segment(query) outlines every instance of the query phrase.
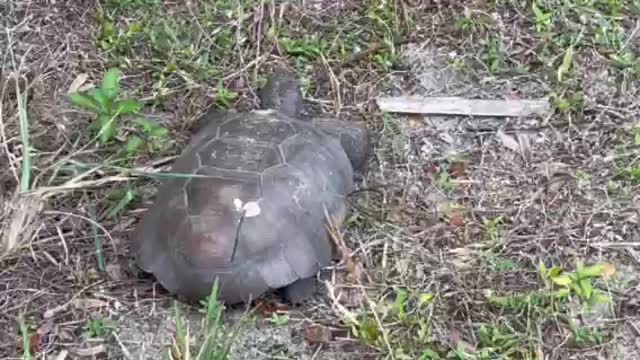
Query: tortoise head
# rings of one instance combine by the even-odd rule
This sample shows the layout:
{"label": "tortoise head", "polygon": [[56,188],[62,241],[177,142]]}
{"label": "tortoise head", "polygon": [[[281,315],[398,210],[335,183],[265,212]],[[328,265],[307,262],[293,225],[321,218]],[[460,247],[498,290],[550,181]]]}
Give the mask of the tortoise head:
{"label": "tortoise head", "polygon": [[296,118],[300,118],[303,106],[303,98],[299,79],[295,74],[284,69],[276,69],[270,76],[264,87],[259,91],[259,95],[262,108],[268,109],[269,108],[278,110],[289,116]]}

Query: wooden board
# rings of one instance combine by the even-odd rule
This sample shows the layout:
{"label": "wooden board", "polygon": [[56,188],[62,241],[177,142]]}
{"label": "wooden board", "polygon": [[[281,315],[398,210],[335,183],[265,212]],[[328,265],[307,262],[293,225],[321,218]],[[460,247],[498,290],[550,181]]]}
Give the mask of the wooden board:
{"label": "wooden board", "polygon": [[377,103],[380,109],[386,112],[443,115],[493,116],[506,117],[514,117],[532,115],[540,115],[545,113],[550,109],[550,105],[547,99],[513,100],[495,100],[469,99],[457,97],[431,97],[405,96],[403,97],[381,97],[377,99]]}

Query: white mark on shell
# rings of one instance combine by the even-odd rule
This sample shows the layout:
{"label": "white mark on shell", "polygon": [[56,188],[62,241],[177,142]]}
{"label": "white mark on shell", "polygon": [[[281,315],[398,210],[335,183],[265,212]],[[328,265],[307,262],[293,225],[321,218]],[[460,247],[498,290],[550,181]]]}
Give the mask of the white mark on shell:
{"label": "white mark on shell", "polygon": [[259,215],[261,210],[257,202],[253,201],[249,201],[251,202],[247,202],[243,207],[244,212],[245,210],[245,216],[248,217],[254,217]]}
{"label": "white mark on shell", "polygon": [[267,115],[275,113],[275,110],[271,109],[255,109],[254,112],[255,113],[259,115]]}
{"label": "white mark on shell", "polygon": [[235,198],[233,201],[235,208],[237,212],[241,212],[243,207],[242,199],[241,201],[239,198]]}
{"label": "white mark on shell", "polygon": [[254,217],[259,215],[261,211],[260,207],[256,201],[250,201],[244,204],[238,197],[233,200],[235,209],[239,212],[243,212],[245,217]]}

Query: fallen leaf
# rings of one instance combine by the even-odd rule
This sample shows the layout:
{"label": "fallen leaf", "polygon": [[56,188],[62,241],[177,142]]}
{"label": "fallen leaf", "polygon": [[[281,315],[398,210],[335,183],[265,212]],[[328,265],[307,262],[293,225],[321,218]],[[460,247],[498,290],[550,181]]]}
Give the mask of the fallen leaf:
{"label": "fallen leaf", "polygon": [[65,304],[49,309],[46,310],[43,315],[44,318],[47,319],[54,317],[57,314],[64,311],[68,308],[69,304],[70,303],[65,303]]}
{"label": "fallen leaf", "polygon": [[604,263],[604,268],[601,274],[603,277],[608,278],[612,276],[616,273],[616,268],[614,264],[608,263]]}
{"label": "fallen leaf", "polygon": [[270,317],[274,314],[285,314],[289,312],[287,307],[283,306],[279,306],[268,303],[265,299],[256,299],[255,304],[257,309],[260,314],[265,317]]}
{"label": "fallen leaf", "polygon": [[520,147],[518,142],[515,138],[511,136],[506,134],[502,129],[499,129],[496,134],[497,136],[505,147],[515,152],[519,152]]}
{"label": "fallen leaf", "polygon": [[366,279],[368,277],[363,264],[359,260],[355,259],[350,255],[346,260],[346,266],[348,273],[348,278],[352,281],[356,283],[363,283]]}
{"label": "fallen leaf", "polygon": [[321,344],[325,344],[331,342],[333,339],[333,334],[330,328],[322,325],[317,324],[313,324],[305,328],[305,339],[308,343],[312,345]]}
{"label": "fallen leaf", "polygon": [[456,226],[461,227],[465,225],[465,218],[463,213],[459,212],[454,212],[456,213],[449,214],[448,219],[449,217],[449,223],[452,225]]}
{"label": "fallen leaf", "polygon": [[108,302],[102,300],[96,299],[76,299],[72,301],[72,302],[75,308],[81,310],[89,310],[97,308],[106,307],[109,305]]}
{"label": "fallen leaf", "polygon": [[85,73],[81,73],[73,80],[69,87],[67,92],[69,93],[73,93],[77,92],[80,88],[87,80],[89,75]]}
{"label": "fallen leaf", "polygon": [[463,334],[459,329],[452,327],[449,331],[449,343],[456,345],[453,347],[458,348],[462,347],[467,353],[475,353],[475,347],[470,343],[464,340]]}
{"label": "fallen leaf", "polygon": [[42,343],[41,342],[42,336],[36,332],[30,335],[30,351],[33,355],[34,354],[38,353],[40,348],[41,348]]}
{"label": "fallen leaf", "polygon": [[460,178],[465,176],[466,175],[467,167],[467,163],[462,161],[456,161],[451,164],[450,169],[451,176],[454,178]]}
{"label": "fallen leaf", "polygon": [[360,307],[364,305],[364,295],[359,288],[343,288],[339,294],[338,301],[343,305],[348,308],[356,308]]}
{"label": "fallen leaf", "polygon": [[431,162],[426,164],[422,166],[423,174],[423,180],[429,184],[433,183],[435,180],[439,171],[439,170],[438,166],[433,162]]}
{"label": "fallen leaf", "polygon": [[117,281],[121,281],[125,278],[123,274],[122,270],[119,264],[110,264],[106,266],[106,271],[108,275],[112,280]]}

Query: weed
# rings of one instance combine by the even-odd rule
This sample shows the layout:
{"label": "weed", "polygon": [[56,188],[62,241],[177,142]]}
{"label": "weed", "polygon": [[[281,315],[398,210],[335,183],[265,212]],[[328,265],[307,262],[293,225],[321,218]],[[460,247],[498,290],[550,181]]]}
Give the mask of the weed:
{"label": "weed", "polygon": [[169,359],[192,360],[190,359],[203,360],[222,360],[229,359],[230,355],[230,351],[239,333],[240,328],[245,318],[244,316],[233,329],[226,329],[223,323],[223,314],[224,306],[218,301],[219,289],[219,282],[216,278],[210,294],[205,301],[201,302],[205,309],[200,310],[204,313],[203,330],[204,334],[200,337],[195,339],[196,348],[192,349],[191,338],[189,326],[185,328],[182,323],[177,304],[175,305],[176,317],[176,334],[172,346],[168,352]]}
{"label": "weed", "polygon": [[31,335],[27,324],[22,313],[18,317],[20,332],[22,339],[22,349],[23,353],[22,356],[22,360],[31,360],[33,355],[31,353],[32,344],[31,343]]}
{"label": "weed", "polygon": [[504,54],[503,45],[499,39],[493,36],[488,35],[486,38],[481,41],[481,43],[483,46],[483,52],[481,55],[482,60],[490,73],[496,73],[504,71],[507,65],[504,58]]}
{"label": "weed", "polygon": [[99,317],[101,318],[93,318],[89,320],[83,329],[85,338],[106,338],[111,335],[116,328],[115,322],[106,318]]}
{"label": "weed", "polygon": [[545,12],[540,6],[538,1],[532,1],[532,10],[535,16],[535,20],[534,20],[536,32],[541,33],[550,31],[552,24],[552,19],[553,13],[550,11]]}
{"label": "weed", "polygon": [[571,329],[573,337],[574,342],[579,346],[590,346],[599,345],[604,343],[604,334],[597,329],[590,328],[584,327],[572,327]]}
{"label": "weed", "polygon": [[[133,99],[119,99],[120,91],[120,82],[122,74],[120,70],[113,68],[107,71],[102,79],[100,87],[94,87],[88,90],[71,94],[70,99],[74,105],[94,113],[97,117],[97,121],[93,127],[98,129],[98,140],[103,144],[110,143],[116,136],[120,119],[126,115],[133,115],[138,113],[142,106],[139,102]],[[135,155],[145,143],[154,148],[166,140],[168,133],[166,128],[154,124],[141,116],[133,120],[134,127],[142,135],[128,135],[124,150],[129,155]]]}
{"label": "weed", "polygon": [[604,263],[589,266],[585,266],[580,260],[577,264],[576,271],[572,272],[565,272],[558,266],[547,269],[545,265],[541,262],[539,266],[539,271],[541,276],[549,289],[553,289],[556,285],[559,289],[553,291],[558,295],[562,297],[574,295],[589,305],[600,303],[609,303],[610,299],[605,293],[595,288],[592,282],[598,278],[612,276],[615,272],[613,265]]}
{"label": "weed", "polygon": [[274,312],[270,318],[269,317],[269,322],[277,326],[281,326],[285,325],[289,323],[290,319],[288,314],[282,314],[282,315],[275,313]]}
{"label": "weed", "polygon": [[218,85],[216,95],[216,102],[219,107],[225,108],[229,108],[233,107],[234,103],[233,103],[237,98],[237,93],[233,91],[228,90],[223,86],[222,82],[218,82]]}
{"label": "weed", "polygon": [[530,359],[534,358],[526,337],[520,334],[516,334],[513,330],[505,326],[482,325],[479,330],[478,335],[479,341],[477,354],[475,358],[485,360],[494,359],[497,357],[507,358]]}
{"label": "weed", "polygon": [[440,189],[445,193],[448,194],[452,193],[458,189],[458,187],[457,183],[453,182],[450,175],[447,171],[443,171],[438,174],[436,181],[436,187]]}
{"label": "weed", "polygon": [[116,190],[110,194],[110,198],[114,203],[107,211],[107,218],[114,218],[130,206],[134,205],[140,197],[140,195],[137,190],[129,185],[124,189]]}

